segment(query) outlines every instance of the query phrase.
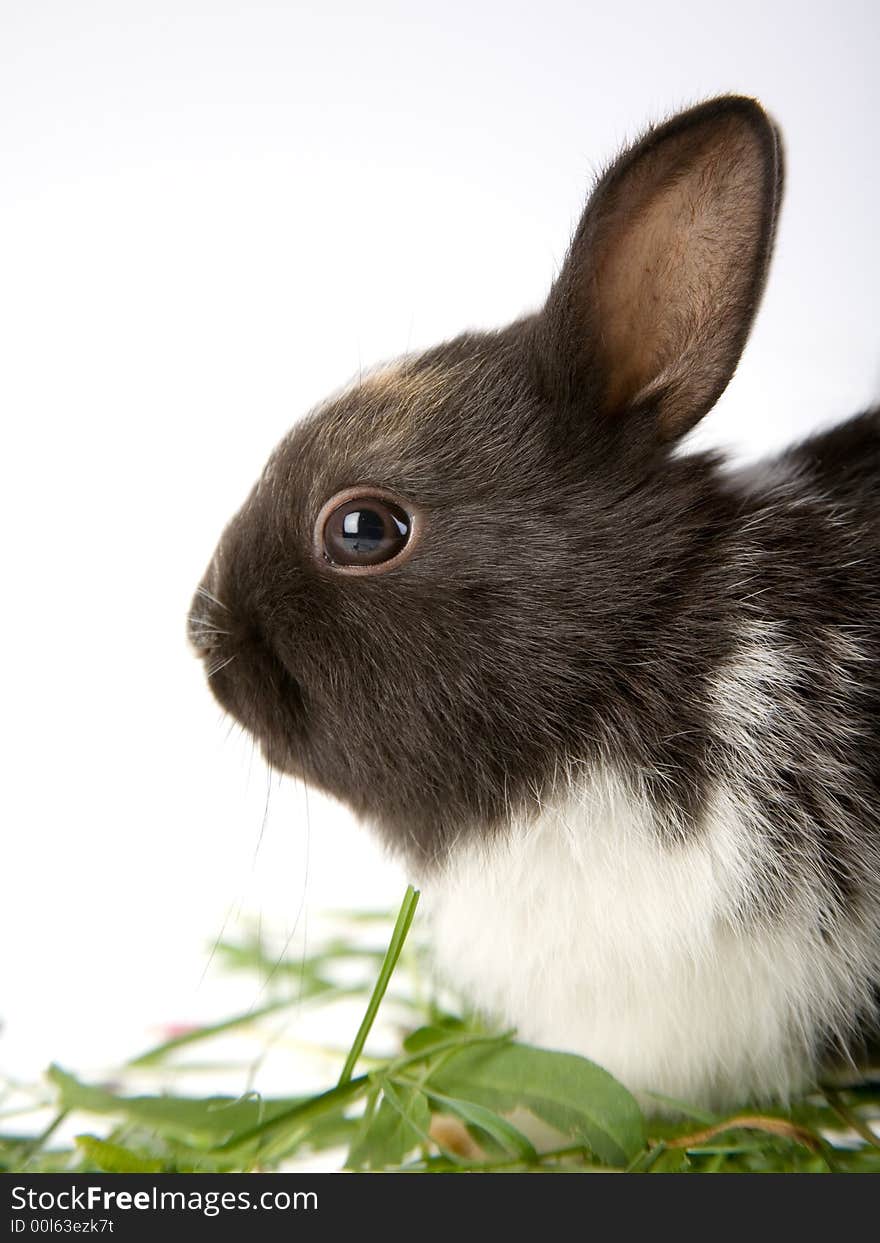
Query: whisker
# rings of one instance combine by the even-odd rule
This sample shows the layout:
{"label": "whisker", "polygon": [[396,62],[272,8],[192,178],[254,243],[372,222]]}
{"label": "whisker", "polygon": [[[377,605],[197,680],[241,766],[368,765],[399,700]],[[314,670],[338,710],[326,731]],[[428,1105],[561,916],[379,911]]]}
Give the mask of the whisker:
{"label": "whisker", "polygon": [[221,601],[204,587],[201,584],[196,590],[196,594],[201,596],[221,608],[225,611],[229,611],[228,607]]}
{"label": "whisker", "polygon": [[218,664],[208,669],[205,677],[210,678],[227,666],[235,659],[237,653],[234,653],[222,661]]}
{"label": "whisker", "polygon": [[219,628],[214,619],[191,613],[187,615],[187,620],[190,625],[212,633],[228,635],[232,632]]}
{"label": "whisker", "polygon": [[272,783],[273,770],[271,764],[267,764],[267,780],[266,795],[262,820],[252,862],[252,872],[256,867],[257,859],[264,836],[268,821]]}
{"label": "whisker", "polygon": [[271,983],[275,975],[287,959],[288,953],[296,935],[301,918],[305,917],[303,929],[304,942],[302,959],[300,963],[298,1005],[302,1005],[306,973],[305,967],[307,944],[307,923],[308,917],[307,898],[308,894],[311,826],[308,793],[308,787],[304,784],[306,819],[305,852],[305,864],[302,893],[292,927],[264,980],[252,1004],[251,1009],[255,1008]]}

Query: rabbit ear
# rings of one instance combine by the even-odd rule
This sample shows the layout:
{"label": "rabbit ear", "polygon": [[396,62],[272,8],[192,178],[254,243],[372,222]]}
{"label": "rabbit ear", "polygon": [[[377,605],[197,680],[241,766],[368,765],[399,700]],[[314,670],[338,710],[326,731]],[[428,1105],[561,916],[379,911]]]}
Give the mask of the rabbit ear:
{"label": "rabbit ear", "polygon": [[584,213],[565,262],[540,319],[549,379],[570,389],[587,387],[605,414],[620,414],[635,407],[655,412],[661,434],[668,439],[684,434],[710,409],[729,382],[743,348],[761,296],[772,245],[782,183],[782,158],[775,128],[757,103],[747,98],[729,96],[710,101],[653,130],[617,160],[601,178]]}

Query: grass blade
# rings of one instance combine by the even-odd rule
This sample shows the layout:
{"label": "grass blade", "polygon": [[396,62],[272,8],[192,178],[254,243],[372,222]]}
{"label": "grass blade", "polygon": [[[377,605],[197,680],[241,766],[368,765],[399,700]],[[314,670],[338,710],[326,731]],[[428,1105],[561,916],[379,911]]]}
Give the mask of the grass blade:
{"label": "grass blade", "polygon": [[389,945],[384,957],[377,981],[372,993],[364,1016],[340,1076],[337,1087],[342,1087],[350,1081],[356,1065],[361,1054],[407,937],[419,899],[419,892],[410,885],[407,889],[398,915]]}

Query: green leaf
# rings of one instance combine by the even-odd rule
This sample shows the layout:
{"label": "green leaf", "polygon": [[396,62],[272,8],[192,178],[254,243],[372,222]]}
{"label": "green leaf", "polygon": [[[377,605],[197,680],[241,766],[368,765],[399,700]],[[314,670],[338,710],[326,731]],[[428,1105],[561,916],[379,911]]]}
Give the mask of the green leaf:
{"label": "green leaf", "polygon": [[450,1042],[460,1038],[462,1043],[467,1043],[473,1040],[476,1035],[483,1039],[483,1033],[476,1033],[467,1027],[459,1020],[453,1020],[444,1024],[434,1024],[420,1027],[409,1034],[403,1041],[403,1048],[408,1053],[419,1053],[439,1044],[448,1046]]}
{"label": "green leaf", "polygon": [[[688,1103],[663,1094],[649,1091],[642,1094],[650,1100],[655,1101],[671,1114],[672,1118],[668,1120],[661,1118],[652,1121],[652,1133],[674,1135],[677,1129],[689,1126],[691,1121],[697,1122],[704,1126],[713,1126],[718,1120],[718,1116],[700,1109]],[[662,1126],[662,1131],[657,1129]]]}
{"label": "green leaf", "polygon": [[52,1066],[47,1076],[58,1090],[61,1108],[89,1113],[120,1115],[131,1121],[150,1126],[158,1132],[179,1137],[191,1142],[213,1143],[234,1141],[236,1137],[287,1113],[302,1102],[298,1099],[267,1100],[260,1098],[210,1097],[201,1099],[166,1095],[150,1096],[120,1096],[106,1089],[84,1084],[57,1066]]}
{"label": "green leaf", "polygon": [[530,1140],[513,1125],[482,1105],[441,1094],[427,1087],[426,1092],[430,1099],[443,1107],[444,1111],[454,1115],[464,1122],[487,1134],[500,1148],[502,1152],[529,1162],[537,1161],[538,1155]]}
{"label": "green leaf", "polygon": [[356,1139],[346,1161],[346,1168],[376,1170],[400,1165],[409,1153],[427,1140],[430,1123],[430,1109],[425,1095],[420,1091],[407,1085],[386,1084],[381,1102],[377,1110],[366,1119],[364,1127]]}
{"label": "green leaf", "polygon": [[162,1171],[164,1167],[162,1161],[145,1158],[120,1145],[110,1143],[88,1134],[75,1136],[76,1145],[88,1161],[102,1172],[115,1173],[157,1173]]}
{"label": "green leaf", "polygon": [[350,1118],[340,1113],[318,1119],[304,1131],[299,1147],[306,1152],[315,1153],[331,1148],[341,1148],[349,1146],[352,1142],[361,1122],[360,1118]]}
{"label": "green leaf", "polygon": [[615,1166],[627,1166],[645,1146],[644,1121],[634,1097],[608,1073],[588,1060],[572,1054],[553,1052],[518,1043],[466,1047],[450,1055],[430,1077],[427,1086],[450,1096],[504,1113],[521,1106],[565,1135],[584,1143],[600,1160]]}
{"label": "green leaf", "polygon": [[259,1122],[256,1126],[235,1135],[220,1146],[219,1151],[230,1152],[255,1141],[260,1144],[268,1143],[286,1155],[290,1138],[294,1136],[300,1139],[312,1129],[318,1120],[335,1116],[340,1117],[349,1106],[367,1091],[369,1081],[367,1076],[361,1076],[316,1096],[296,1101],[288,1108],[282,1109]]}

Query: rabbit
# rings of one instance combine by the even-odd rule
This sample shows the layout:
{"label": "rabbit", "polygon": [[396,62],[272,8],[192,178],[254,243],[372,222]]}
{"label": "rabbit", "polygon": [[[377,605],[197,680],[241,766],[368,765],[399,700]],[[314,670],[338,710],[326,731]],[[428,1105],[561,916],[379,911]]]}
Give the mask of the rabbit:
{"label": "rabbit", "polygon": [[854,1066],[877,1029],[880,940],[880,412],[871,410],[747,470],[679,445],[725,390],[742,352],[765,284],[784,180],[778,129],[754,99],[724,95],[651,128],[600,175],[543,308],[498,331],[473,332],[370,372],[313,411],[277,446],[249,497],[224,532],[193,602],[189,631],[219,703],[257,739],[269,764],[333,795],[382,837],[423,890],[436,968],[473,1005],[536,1044],[590,1057],[645,1099],[652,1093],[714,1109],[751,1100],[784,1100],[812,1086],[833,1062]]}

